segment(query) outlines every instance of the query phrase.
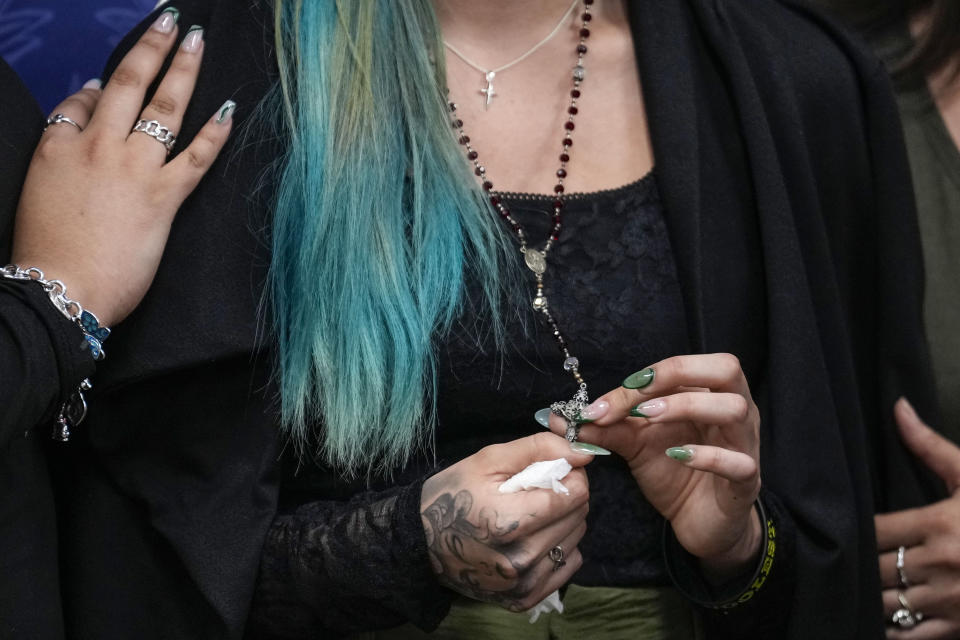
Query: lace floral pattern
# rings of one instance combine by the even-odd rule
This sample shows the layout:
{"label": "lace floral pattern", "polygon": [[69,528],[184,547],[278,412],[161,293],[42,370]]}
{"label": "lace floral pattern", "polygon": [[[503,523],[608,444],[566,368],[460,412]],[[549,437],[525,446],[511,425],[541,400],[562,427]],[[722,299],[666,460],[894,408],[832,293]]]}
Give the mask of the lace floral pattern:
{"label": "lace floral pattern", "polygon": [[[595,397],[619,385],[626,375],[673,354],[686,353],[689,348],[681,292],[655,176],[651,174],[623,188],[569,197],[565,210],[562,237],[550,254],[545,282],[551,309]],[[526,436],[539,430],[532,413],[572,394],[573,382],[561,366],[563,360],[550,333],[529,306],[529,295],[519,298],[527,316],[511,326],[511,352],[506,359],[497,359],[489,346],[478,343],[466,329],[447,345],[441,372],[437,450],[443,459],[453,460],[470,454],[486,444]],[[661,519],[640,494],[622,459],[599,458],[587,468],[592,488],[588,533],[580,546],[586,562],[574,581],[583,585],[625,586],[668,582],[662,565]],[[513,214],[524,224],[533,242],[548,235],[551,198],[518,194],[504,194]]]}

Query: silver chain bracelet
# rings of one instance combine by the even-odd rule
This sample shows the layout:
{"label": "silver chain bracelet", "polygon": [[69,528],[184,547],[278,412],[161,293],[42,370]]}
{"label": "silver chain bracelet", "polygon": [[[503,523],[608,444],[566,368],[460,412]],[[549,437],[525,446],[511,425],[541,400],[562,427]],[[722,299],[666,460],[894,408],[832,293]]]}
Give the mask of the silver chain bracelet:
{"label": "silver chain bracelet", "polygon": [[[41,286],[56,309],[65,317],[79,326],[84,336],[84,343],[80,346],[89,349],[93,358],[99,361],[106,356],[101,344],[110,335],[110,329],[99,326],[99,320],[77,302],[68,297],[66,285],[59,280],[47,280],[41,270],[34,267],[23,269],[16,265],[9,264],[0,269],[0,277],[8,279],[29,282],[35,282]],[[90,379],[84,379],[61,407],[52,435],[53,439],[63,442],[70,440],[71,429],[81,423],[87,415],[87,405],[83,392],[88,391],[93,387]]]}

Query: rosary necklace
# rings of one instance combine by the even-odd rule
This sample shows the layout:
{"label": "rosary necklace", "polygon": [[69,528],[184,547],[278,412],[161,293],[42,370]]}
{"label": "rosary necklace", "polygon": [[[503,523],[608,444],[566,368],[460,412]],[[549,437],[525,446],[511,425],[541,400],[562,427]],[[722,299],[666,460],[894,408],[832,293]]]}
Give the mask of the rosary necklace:
{"label": "rosary necklace", "polygon": [[[571,374],[579,387],[571,400],[564,402],[555,402],[551,407],[552,412],[565,418],[567,424],[566,437],[572,444],[578,437],[581,412],[588,404],[587,384],[579,370],[579,360],[570,353],[567,343],[550,311],[547,298],[544,292],[544,275],[547,269],[547,259],[550,249],[559,241],[562,224],[561,212],[564,206],[564,184],[575,125],[574,120],[578,112],[577,101],[581,95],[581,85],[585,77],[583,60],[587,50],[586,41],[590,35],[588,26],[592,18],[590,7],[595,0],[583,0],[582,26],[579,32],[579,42],[576,48],[577,61],[572,71],[573,86],[570,92],[570,101],[567,111],[567,119],[564,123],[564,136],[561,143],[560,166],[556,172],[555,199],[553,203],[552,229],[542,249],[537,249],[529,245],[525,228],[512,215],[489,179],[485,168],[479,161],[479,154],[470,144],[470,138],[465,134],[463,121],[457,116],[457,104],[450,102],[452,125],[458,132],[458,142],[465,148],[467,157],[475,167],[475,175],[479,177],[483,190],[489,194],[489,201],[516,236],[526,265],[534,274],[536,290],[532,300],[533,309],[544,316],[564,357],[563,368]],[[572,10],[579,0],[575,0],[568,13]]]}
{"label": "rosary necklace", "polygon": [[484,106],[485,110],[491,105],[493,97],[497,95],[494,90],[493,81],[497,73],[501,72],[521,62],[538,50],[545,44],[557,35],[568,18],[574,10],[579,0],[574,0],[553,30],[543,39],[522,55],[506,64],[493,69],[487,69],[471,60],[455,47],[445,40],[443,42],[447,48],[464,62],[473,68],[483,73],[487,84],[485,88],[478,91],[485,96]]}

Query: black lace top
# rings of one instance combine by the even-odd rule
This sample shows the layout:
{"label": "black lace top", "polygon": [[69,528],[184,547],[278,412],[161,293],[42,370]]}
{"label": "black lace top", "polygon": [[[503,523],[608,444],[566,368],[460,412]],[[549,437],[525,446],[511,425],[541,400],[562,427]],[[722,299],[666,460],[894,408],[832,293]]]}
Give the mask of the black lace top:
{"label": "black lace top", "polygon": [[[654,174],[617,189],[568,197],[561,240],[550,252],[544,287],[552,312],[595,398],[617,386],[627,375],[665,357],[689,351],[679,283]],[[503,360],[478,351],[475,337],[466,331],[449,342],[443,355],[439,401],[438,453],[445,459],[457,460],[472,454],[484,445],[525,436],[542,429],[532,418],[535,411],[572,395],[575,381],[562,367],[563,357],[543,319],[528,306],[532,296],[525,290],[520,300],[525,307],[527,334],[519,320],[511,328],[511,346]],[[643,498],[621,457],[598,457],[587,468],[591,492],[588,531],[580,546],[585,563],[573,581],[585,585],[624,586],[665,582],[660,535],[662,520]],[[515,217],[524,225],[533,244],[548,236],[553,197],[508,193],[504,197]],[[527,280],[532,294],[533,274],[523,273]]]}

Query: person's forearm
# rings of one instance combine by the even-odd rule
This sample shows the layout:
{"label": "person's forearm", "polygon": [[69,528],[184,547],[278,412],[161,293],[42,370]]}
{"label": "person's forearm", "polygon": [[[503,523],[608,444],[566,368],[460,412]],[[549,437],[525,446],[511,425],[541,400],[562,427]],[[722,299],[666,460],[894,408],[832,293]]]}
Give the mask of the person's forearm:
{"label": "person's forearm", "polygon": [[39,286],[32,283],[12,282],[0,278],[0,386],[3,395],[0,404],[0,448],[16,437],[21,437],[32,428],[48,421],[51,430],[60,405],[82,380],[94,372],[94,360],[81,347],[83,336],[81,330],[60,314]]}
{"label": "person's forearm", "polygon": [[419,510],[422,481],[383,492],[365,492],[348,502],[318,501],[303,505],[292,513],[278,516],[267,535],[249,624],[256,637],[275,638],[315,637],[327,633],[343,634],[391,627],[410,622],[427,629],[435,627],[446,614],[453,594],[438,584],[429,563]]}

